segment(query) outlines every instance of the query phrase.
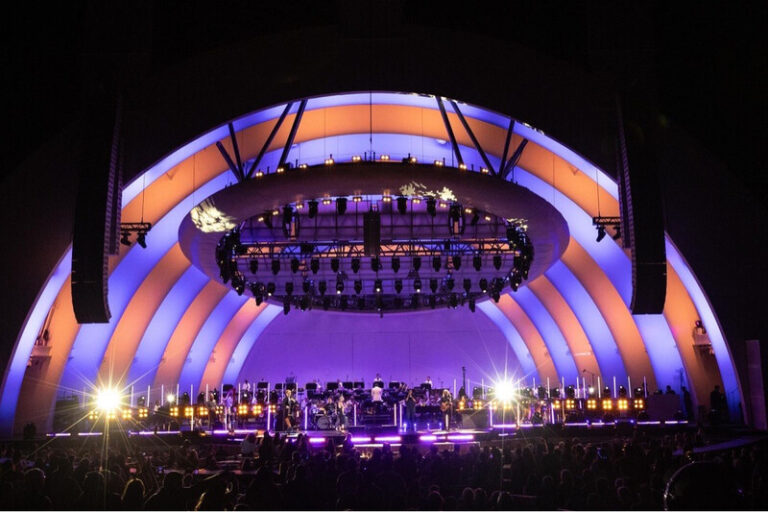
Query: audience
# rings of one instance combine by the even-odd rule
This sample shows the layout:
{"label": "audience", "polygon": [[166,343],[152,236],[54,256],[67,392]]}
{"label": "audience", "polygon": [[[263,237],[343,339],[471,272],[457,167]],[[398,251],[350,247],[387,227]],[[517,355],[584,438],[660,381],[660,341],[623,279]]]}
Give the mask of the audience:
{"label": "audience", "polygon": [[703,443],[700,433],[652,434],[635,431],[632,436],[607,440],[530,438],[508,440],[493,446],[465,446],[460,450],[402,446],[394,450],[387,445],[362,455],[347,442],[337,448],[311,449],[304,435],[292,443],[281,437],[247,438],[244,447],[211,443],[168,445],[157,443],[158,449],[142,452],[129,438],[110,446],[106,459],[102,449],[60,448],[54,443],[24,452],[17,443],[0,447],[0,502],[5,509],[38,510],[318,510],[375,509],[410,510],[628,510],[663,509],[667,481],[674,485],[676,503],[685,503],[684,493],[697,493],[697,479],[685,478],[691,461],[707,461],[706,469],[722,483],[721,494],[729,499],[727,508],[763,508],[768,501],[766,444],[762,443],[738,448],[694,454],[692,448]]}

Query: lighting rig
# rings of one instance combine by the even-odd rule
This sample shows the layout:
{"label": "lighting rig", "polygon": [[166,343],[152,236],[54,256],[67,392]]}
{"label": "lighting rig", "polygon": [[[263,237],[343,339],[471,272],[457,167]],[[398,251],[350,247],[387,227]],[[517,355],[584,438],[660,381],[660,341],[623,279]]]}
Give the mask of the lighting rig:
{"label": "lighting rig", "polygon": [[152,229],[152,224],[147,222],[140,222],[138,223],[120,223],[120,229],[121,233],[120,242],[121,244],[129,247],[132,245],[131,234],[136,234],[136,242],[144,249],[147,247],[146,242],[146,235]]}
{"label": "lighting rig", "polygon": [[593,217],[592,222],[595,227],[596,225],[597,233],[597,237],[596,241],[599,242],[603,240],[607,234],[606,227],[611,227],[615,231],[612,237],[615,240],[621,238],[621,221],[620,217],[610,217],[596,216],[598,217]]}

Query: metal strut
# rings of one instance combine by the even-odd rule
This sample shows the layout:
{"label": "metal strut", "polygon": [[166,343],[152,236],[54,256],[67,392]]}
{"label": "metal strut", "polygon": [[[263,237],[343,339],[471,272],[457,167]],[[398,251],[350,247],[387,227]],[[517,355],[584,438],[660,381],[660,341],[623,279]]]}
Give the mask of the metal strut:
{"label": "metal strut", "polygon": [[436,96],[437,103],[448,135],[456,158],[459,165],[463,165],[463,160],[453,131],[448,118],[444,105],[440,96]]}
{"label": "metal strut", "polygon": [[289,102],[284,109],[281,115],[263,145],[257,156],[253,161],[245,175],[246,180],[247,179],[251,178],[258,165],[262,159],[268,148],[270,146],[293,104],[292,102]]}
{"label": "metal strut", "polygon": [[241,160],[233,126],[232,123],[228,123],[228,126],[237,162],[236,164],[226,149],[220,141],[216,141],[216,146],[222,155],[222,156],[232,171],[240,182],[243,181],[244,177]]}
{"label": "metal strut", "polygon": [[278,168],[283,167],[285,164],[299,126],[307,103],[307,99],[302,99],[299,105],[298,110],[282,153],[278,164]]}
{"label": "metal strut", "polygon": [[487,167],[493,175],[497,174],[486,154],[480,145],[471,128],[454,100],[449,100],[455,112],[459,118],[463,126],[481,157]]}

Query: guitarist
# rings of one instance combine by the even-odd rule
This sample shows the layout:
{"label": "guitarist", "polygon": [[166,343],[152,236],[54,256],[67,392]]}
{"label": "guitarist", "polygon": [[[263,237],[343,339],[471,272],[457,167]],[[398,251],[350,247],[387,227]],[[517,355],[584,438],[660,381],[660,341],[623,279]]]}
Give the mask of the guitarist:
{"label": "guitarist", "polygon": [[452,397],[450,392],[448,389],[444,389],[441,396],[440,401],[440,409],[444,419],[444,427],[446,431],[450,429],[452,413]]}

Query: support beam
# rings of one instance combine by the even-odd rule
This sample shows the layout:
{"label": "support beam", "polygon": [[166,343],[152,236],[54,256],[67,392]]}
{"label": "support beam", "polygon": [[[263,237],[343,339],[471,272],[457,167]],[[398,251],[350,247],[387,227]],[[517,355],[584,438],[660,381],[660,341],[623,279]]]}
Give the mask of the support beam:
{"label": "support beam", "polygon": [[511,142],[511,138],[514,131],[515,121],[514,119],[510,119],[508,128],[505,140],[505,143],[501,159],[500,164],[499,174],[502,174],[506,164],[509,147]]}
{"label": "support beam", "polygon": [[238,181],[242,181],[242,176],[238,167],[224,147],[220,141],[216,141],[216,146],[232,172],[234,173],[238,180]]}
{"label": "support beam", "polygon": [[487,167],[493,175],[497,174],[486,154],[480,145],[471,128],[454,100],[449,100],[455,112],[459,118],[463,126],[481,157]]}
{"label": "support beam", "polygon": [[304,112],[307,103],[307,99],[302,99],[299,105],[298,110],[282,153],[278,164],[278,168],[284,166],[294,140]]}
{"label": "support beam", "polygon": [[270,133],[257,156],[253,161],[245,175],[246,179],[252,178],[253,174],[273,140],[285,119],[293,104],[292,102],[289,102],[284,109],[277,122]]}
{"label": "support beam", "polygon": [[502,179],[506,180],[508,175],[512,171],[519,161],[522,154],[528,142],[528,139],[523,139],[520,143],[517,148],[504,167],[501,175]]}
{"label": "support beam", "polygon": [[440,96],[436,96],[437,103],[448,135],[455,155],[457,160],[458,165],[463,164],[463,160],[461,156],[459,148],[453,131],[448,118],[444,105]]}
{"label": "support beam", "polygon": [[239,149],[233,124],[228,122],[228,127],[235,157],[238,171],[239,171],[239,176],[241,182],[244,178],[244,174],[242,162]]}

